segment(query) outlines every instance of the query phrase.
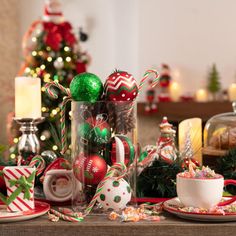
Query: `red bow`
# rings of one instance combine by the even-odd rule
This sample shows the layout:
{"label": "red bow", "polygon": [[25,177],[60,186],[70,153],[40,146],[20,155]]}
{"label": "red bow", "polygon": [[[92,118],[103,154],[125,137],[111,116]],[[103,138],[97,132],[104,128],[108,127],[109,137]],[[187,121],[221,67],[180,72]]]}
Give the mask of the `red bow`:
{"label": "red bow", "polygon": [[66,22],[60,23],[62,24],[57,24],[50,22],[44,22],[43,25],[46,32],[44,39],[45,44],[51,47],[54,51],[58,51],[60,49],[60,45],[63,40],[65,41],[67,45],[72,46],[76,43],[76,39],[74,35],[71,32],[72,27],[71,27],[70,23]]}
{"label": "red bow", "polygon": [[79,60],[76,64],[76,71],[78,74],[86,72],[86,64],[83,62],[79,62]]}

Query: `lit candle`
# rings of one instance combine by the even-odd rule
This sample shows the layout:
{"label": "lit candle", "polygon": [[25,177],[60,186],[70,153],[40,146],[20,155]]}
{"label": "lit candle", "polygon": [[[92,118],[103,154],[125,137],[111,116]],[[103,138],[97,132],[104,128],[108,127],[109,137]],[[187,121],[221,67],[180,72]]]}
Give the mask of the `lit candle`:
{"label": "lit candle", "polygon": [[169,90],[171,101],[176,102],[180,100],[181,92],[181,88],[178,82],[174,81],[172,82],[171,83],[169,89]]}
{"label": "lit candle", "polygon": [[232,101],[236,101],[236,83],[232,83],[229,88],[228,91],[229,100]]}
{"label": "lit candle", "polygon": [[190,118],[192,119],[187,119],[183,121],[179,124],[179,149],[180,153],[185,153],[186,149],[187,138],[189,138],[190,139],[191,147],[193,154],[193,158],[199,162],[201,165],[202,161],[202,120],[199,118]]}
{"label": "lit candle", "polygon": [[18,118],[40,118],[41,116],[41,81],[39,78],[27,77],[16,77],[15,80],[15,117]]}
{"label": "lit candle", "polygon": [[208,93],[206,89],[199,89],[198,91],[197,89],[196,96],[196,101],[199,102],[207,102],[208,100]]}

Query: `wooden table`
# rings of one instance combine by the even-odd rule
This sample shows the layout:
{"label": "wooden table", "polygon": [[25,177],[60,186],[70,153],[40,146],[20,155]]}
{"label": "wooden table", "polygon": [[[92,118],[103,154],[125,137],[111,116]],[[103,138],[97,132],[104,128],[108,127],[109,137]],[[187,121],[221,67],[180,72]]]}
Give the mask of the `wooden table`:
{"label": "wooden table", "polygon": [[55,223],[48,221],[47,217],[46,215],[36,219],[21,222],[0,224],[0,236],[23,236],[21,235],[30,236],[64,236],[68,235],[85,236],[126,236],[176,236],[180,235],[189,236],[212,236],[235,235],[236,229],[236,222],[222,223],[209,223],[189,221],[180,219],[165,212],[166,219],[160,222],[147,222],[125,223],[109,221],[105,216],[88,216],[83,223],[73,223],[61,221]]}

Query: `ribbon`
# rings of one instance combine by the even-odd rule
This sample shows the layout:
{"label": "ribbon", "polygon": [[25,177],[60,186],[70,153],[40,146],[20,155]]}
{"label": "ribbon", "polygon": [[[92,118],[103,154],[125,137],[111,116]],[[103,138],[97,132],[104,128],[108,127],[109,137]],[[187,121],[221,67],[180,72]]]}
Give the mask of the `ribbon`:
{"label": "ribbon", "polygon": [[47,45],[51,47],[54,51],[58,51],[60,48],[60,44],[61,44],[63,40],[70,46],[72,46],[76,43],[76,39],[74,35],[71,31],[72,28],[69,22],[64,22],[60,24],[56,24],[52,22],[43,22],[43,26],[46,33],[44,37],[44,40]]}
{"label": "ribbon", "polygon": [[62,155],[66,152],[67,148],[67,144],[66,129],[65,116],[66,110],[66,106],[68,102],[72,100],[71,97],[70,89],[68,88],[66,88],[56,81],[55,81],[45,84],[46,92],[50,98],[57,99],[58,97],[58,96],[55,91],[55,90],[52,89],[52,87],[56,87],[57,88],[63,93],[67,95],[67,96],[64,97],[61,106],[61,110],[60,114],[61,118],[60,120],[61,128],[61,138],[62,148],[61,153]]}
{"label": "ribbon", "polygon": [[21,188],[23,193],[24,193],[24,199],[30,200],[30,189],[33,185],[32,182],[27,181],[26,177],[25,176],[21,176],[18,180],[8,180],[10,184],[10,188],[11,187],[15,186],[19,188],[19,187]]}

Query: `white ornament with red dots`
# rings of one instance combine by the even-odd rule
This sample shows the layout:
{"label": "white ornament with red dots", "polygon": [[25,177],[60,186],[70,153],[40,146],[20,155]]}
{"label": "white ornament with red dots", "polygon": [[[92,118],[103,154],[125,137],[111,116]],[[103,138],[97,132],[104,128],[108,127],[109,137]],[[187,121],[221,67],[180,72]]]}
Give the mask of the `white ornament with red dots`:
{"label": "white ornament with red dots", "polygon": [[116,211],[124,209],[131,199],[131,190],[130,186],[127,181],[126,181],[122,178],[118,180],[116,179],[118,178],[111,177],[111,178],[107,180],[103,187],[97,200],[102,206],[105,210],[114,210]]}
{"label": "white ornament with red dots", "polygon": [[105,94],[107,100],[114,101],[133,101],[136,97],[138,93],[138,88],[137,83],[133,76],[130,74],[126,72],[122,71],[117,71],[113,73],[106,79],[106,81],[104,86]]}

